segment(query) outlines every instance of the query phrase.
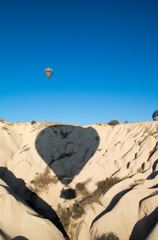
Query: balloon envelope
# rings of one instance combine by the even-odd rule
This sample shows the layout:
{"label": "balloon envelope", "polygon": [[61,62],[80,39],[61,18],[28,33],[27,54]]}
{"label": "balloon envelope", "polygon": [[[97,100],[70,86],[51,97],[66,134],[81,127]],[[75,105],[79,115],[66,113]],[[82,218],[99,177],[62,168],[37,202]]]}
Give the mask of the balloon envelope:
{"label": "balloon envelope", "polygon": [[158,110],[157,110],[153,113],[152,117],[154,121],[158,121]]}
{"label": "balloon envelope", "polygon": [[44,71],[45,75],[49,78],[52,76],[53,72],[54,71],[50,68],[46,68]]}

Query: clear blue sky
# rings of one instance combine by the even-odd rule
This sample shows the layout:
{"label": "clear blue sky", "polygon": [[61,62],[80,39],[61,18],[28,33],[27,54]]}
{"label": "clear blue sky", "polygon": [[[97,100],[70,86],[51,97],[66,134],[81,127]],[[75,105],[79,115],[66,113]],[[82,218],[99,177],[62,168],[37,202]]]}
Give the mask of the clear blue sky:
{"label": "clear blue sky", "polygon": [[[13,122],[48,121],[77,124],[90,124],[98,122],[108,122],[115,119],[121,122],[125,121],[134,122],[151,121],[153,112],[158,108],[158,0],[26,0],[3,0],[0,4],[1,37],[0,58],[0,118]],[[43,74],[46,67],[52,68],[54,72],[53,76],[49,79]]]}

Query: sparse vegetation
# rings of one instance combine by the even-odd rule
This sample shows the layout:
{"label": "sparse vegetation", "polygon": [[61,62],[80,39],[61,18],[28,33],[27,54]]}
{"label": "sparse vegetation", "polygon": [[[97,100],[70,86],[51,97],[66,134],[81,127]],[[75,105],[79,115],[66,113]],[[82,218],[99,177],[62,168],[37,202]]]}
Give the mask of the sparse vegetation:
{"label": "sparse vegetation", "polygon": [[76,186],[76,192],[79,194],[81,194],[85,196],[88,195],[88,191],[86,190],[85,183],[77,183]]}
{"label": "sparse vegetation", "polygon": [[59,181],[57,177],[55,176],[51,176],[50,173],[50,169],[48,166],[46,167],[44,172],[36,175],[34,179],[34,180],[31,181],[32,186],[30,187],[32,191],[38,194],[42,192],[43,191],[49,190],[48,189],[50,184],[55,184]]}
{"label": "sparse vegetation", "polygon": [[3,127],[0,129],[7,131],[9,130],[5,127]]}
{"label": "sparse vegetation", "polygon": [[72,208],[73,212],[72,217],[73,219],[77,219],[81,217],[85,212],[82,206],[78,205],[79,204],[74,204],[73,206],[73,210]]}
{"label": "sparse vegetation", "polygon": [[36,121],[32,120],[34,121],[31,121],[31,125],[36,124]]}
{"label": "sparse vegetation", "polygon": [[76,190],[82,192],[83,190],[84,192],[86,188],[85,187],[84,183],[77,183],[76,186]]}
{"label": "sparse vegetation", "polygon": [[70,223],[70,219],[72,219],[76,220],[82,217],[82,216],[85,212],[82,206],[81,206],[76,203],[74,204],[68,208],[65,209],[67,210],[63,210],[61,207],[61,205],[58,205],[58,207],[57,211],[60,217],[60,219],[65,229],[67,230],[68,227]]}
{"label": "sparse vegetation", "polygon": [[69,208],[68,207],[65,209],[63,209],[61,204],[58,204],[57,209],[57,215],[58,215],[63,226],[66,231],[70,223],[71,213]]}
{"label": "sparse vegetation", "polygon": [[70,223],[70,219],[74,219],[75,220],[79,218],[83,215],[85,211],[84,210],[86,206],[93,203],[94,202],[99,202],[99,200],[102,194],[103,194],[107,191],[114,185],[120,181],[121,181],[119,178],[115,177],[116,178],[111,178],[98,182],[98,188],[94,193],[90,194],[88,192],[85,187],[85,184],[87,183],[80,183],[76,184],[76,191],[80,192],[83,196],[83,199],[78,202],[77,202],[65,210],[64,211],[60,205],[59,205],[57,211],[64,227],[66,229],[67,229]]}
{"label": "sparse vegetation", "polygon": [[107,178],[106,180],[100,181],[97,183],[98,187],[98,190],[101,191],[102,195],[103,194],[108,191],[111,187],[120,181],[120,179],[116,177],[112,178]]}
{"label": "sparse vegetation", "polygon": [[117,120],[111,120],[108,124],[112,126],[119,124],[119,121]]}
{"label": "sparse vegetation", "polygon": [[104,234],[100,235],[102,236],[97,236],[93,239],[96,240],[119,240],[119,239],[116,234],[115,234],[111,232],[108,233]]}

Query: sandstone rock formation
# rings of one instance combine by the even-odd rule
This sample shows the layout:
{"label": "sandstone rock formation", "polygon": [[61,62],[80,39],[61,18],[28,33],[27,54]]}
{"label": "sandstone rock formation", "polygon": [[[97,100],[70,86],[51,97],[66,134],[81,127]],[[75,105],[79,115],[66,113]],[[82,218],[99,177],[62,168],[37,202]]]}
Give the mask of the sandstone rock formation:
{"label": "sandstone rock formation", "polygon": [[0,207],[1,211],[0,226],[0,239],[30,239],[28,240],[47,239],[96,240],[104,236],[106,240],[111,235],[113,239],[128,240],[140,240],[142,239],[155,240],[158,232],[158,122],[126,123],[113,126],[106,124],[94,124],[90,126],[78,126],[67,124],[61,124],[49,122],[11,123],[0,119]]}

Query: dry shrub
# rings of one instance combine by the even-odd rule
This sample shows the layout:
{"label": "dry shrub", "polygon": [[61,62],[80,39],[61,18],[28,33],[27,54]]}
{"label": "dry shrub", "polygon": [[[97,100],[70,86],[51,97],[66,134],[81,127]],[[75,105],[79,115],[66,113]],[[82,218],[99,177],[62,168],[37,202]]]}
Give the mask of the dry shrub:
{"label": "dry shrub", "polygon": [[111,232],[108,233],[104,234],[100,235],[102,236],[97,236],[93,239],[96,240],[119,240],[119,239],[116,234],[115,234]]}
{"label": "dry shrub", "polygon": [[65,209],[67,210],[62,209],[61,205],[58,205],[58,207],[57,212],[59,216],[65,230],[67,230],[70,223],[72,219],[75,220],[76,220],[82,217],[82,216],[85,212],[82,206],[77,204],[76,202],[75,204],[74,204],[68,208]]}
{"label": "dry shrub", "polygon": [[117,120],[111,120],[108,124],[112,126],[119,124],[119,121]]}
{"label": "dry shrub", "polygon": [[87,191],[86,190],[85,185],[84,183],[77,183],[76,186],[76,191],[83,192]]}
{"label": "dry shrub", "polygon": [[74,204],[72,210],[72,217],[73,219],[77,219],[81,217],[85,212],[82,206],[78,205],[79,204]]}
{"label": "dry shrub", "polygon": [[[62,212],[58,207],[57,211],[59,215],[61,221],[65,230],[67,230],[70,223],[71,215],[72,214],[69,209],[68,207],[66,210],[62,210]],[[59,212],[60,210],[60,214]]]}
{"label": "dry shrub", "polygon": [[106,192],[113,186],[121,180],[117,177],[113,177],[115,178],[107,178],[106,180],[100,181],[97,183],[98,187],[98,191],[99,189],[102,193],[103,194]]}
{"label": "dry shrub", "polygon": [[86,184],[88,184],[91,180],[91,178],[88,178],[87,180],[81,183],[77,183],[75,188],[77,195],[80,195],[78,194],[83,195],[84,198],[88,197],[89,194],[87,188],[86,189]]}
{"label": "dry shrub", "polygon": [[[84,198],[78,203],[79,205],[85,208],[86,205],[89,205],[94,203],[95,202],[99,202],[99,200],[102,195],[103,194],[109,190],[112,186],[121,181],[122,180],[116,177],[112,178],[110,178],[99,182],[97,183],[98,187],[98,189],[94,192],[89,194],[87,191],[86,194],[84,194]],[[79,186],[82,187],[84,186]],[[82,191],[84,192],[84,190]]]}
{"label": "dry shrub", "polygon": [[78,202],[77,202],[68,208],[66,210],[62,209],[61,205],[58,206],[57,212],[65,229],[67,230],[69,225],[70,225],[71,220],[76,220],[82,217],[82,216],[85,212],[84,210],[88,204],[89,206],[95,202],[99,202],[99,200],[102,194],[109,190],[111,187],[120,181],[121,181],[119,178],[115,177],[116,178],[112,178],[108,179],[98,182],[98,189],[93,193],[91,193],[89,194],[85,186],[91,179],[88,179],[88,181],[83,183],[77,183],[76,186],[76,191],[84,195],[83,199]]}
{"label": "dry shrub", "polygon": [[31,190],[38,194],[42,192],[43,191],[49,190],[48,189],[50,184],[55,184],[59,181],[57,177],[55,176],[50,175],[50,169],[48,166],[46,167],[44,172],[37,175],[34,179],[34,180],[31,181],[31,183],[33,186],[32,185]]}

